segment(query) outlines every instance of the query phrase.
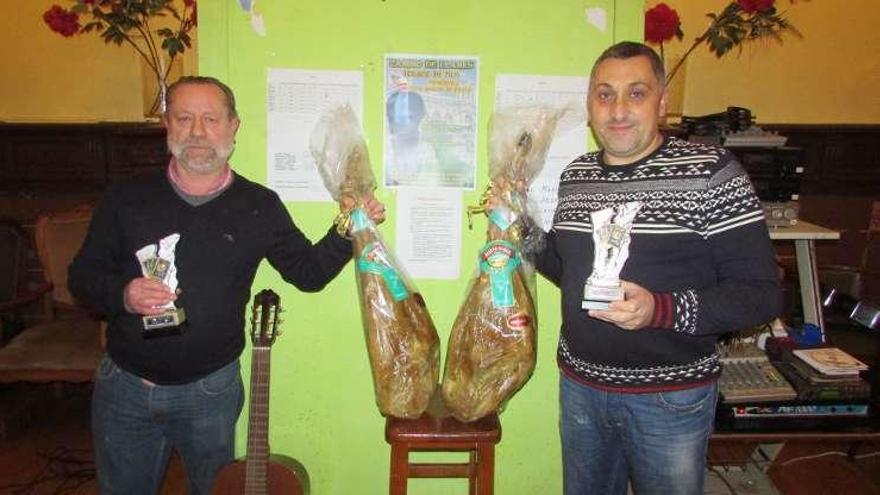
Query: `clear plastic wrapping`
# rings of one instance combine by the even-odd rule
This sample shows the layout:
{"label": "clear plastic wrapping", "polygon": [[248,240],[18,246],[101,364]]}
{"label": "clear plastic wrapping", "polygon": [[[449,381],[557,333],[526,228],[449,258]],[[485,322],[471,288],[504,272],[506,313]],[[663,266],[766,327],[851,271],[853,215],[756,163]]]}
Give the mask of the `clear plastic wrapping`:
{"label": "clear plastic wrapping", "polygon": [[320,174],[331,196],[340,203],[342,212],[336,221],[341,233],[349,233],[352,238],[359,299],[377,405],[382,414],[403,418],[416,418],[424,412],[437,385],[439,374],[439,338],[423,299],[363,208],[363,198],[375,189],[375,182],[366,147],[357,118],[349,106],[342,106],[328,113],[319,122],[312,133],[310,147]]}
{"label": "clear plastic wrapping", "polygon": [[527,195],[528,185],[543,167],[546,153],[562,111],[547,107],[534,106],[512,108],[496,113],[490,122],[489,163],[490,182],[481,207],[470,210],[484,212],[487,203],[492,205],[488,213],[489,221],[486,244],[481,248],[478,257],[478,270],[470,283],[466,298],[459,311],[449,339],[442,386],[443,399],[453,416],[462,421],[474,421],[500,409],[529,379],[534,369],[536,358],[536,315],[534,297],[534,272],[523,256],[523,249],[535,223],[529,216],[532,212]]}

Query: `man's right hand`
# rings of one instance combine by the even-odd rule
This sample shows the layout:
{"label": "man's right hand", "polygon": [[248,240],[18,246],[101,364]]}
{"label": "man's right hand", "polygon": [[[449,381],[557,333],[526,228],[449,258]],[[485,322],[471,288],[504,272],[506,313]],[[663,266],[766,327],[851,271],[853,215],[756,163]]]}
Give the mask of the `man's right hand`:
{"label": "man's right hand", "polygon": [[159,281],[143,277],[131,280],[126,286],[124,290],[124,303],[127,310],[132,313],[146,315],[155,315],[163,313],[165,310],[164,306],[177,299],[176,294],[168,287]]}

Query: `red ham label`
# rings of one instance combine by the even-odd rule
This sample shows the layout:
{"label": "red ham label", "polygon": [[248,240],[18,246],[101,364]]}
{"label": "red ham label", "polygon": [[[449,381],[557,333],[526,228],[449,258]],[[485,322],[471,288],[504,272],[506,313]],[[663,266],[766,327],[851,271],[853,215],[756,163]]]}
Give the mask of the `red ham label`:
{"label": "red ham label", "polygon": [[527,315],[522,313],[518,313],[509,317],[507,321],[509,327],[515,329],[523,329],[531,324],[531,318]]}

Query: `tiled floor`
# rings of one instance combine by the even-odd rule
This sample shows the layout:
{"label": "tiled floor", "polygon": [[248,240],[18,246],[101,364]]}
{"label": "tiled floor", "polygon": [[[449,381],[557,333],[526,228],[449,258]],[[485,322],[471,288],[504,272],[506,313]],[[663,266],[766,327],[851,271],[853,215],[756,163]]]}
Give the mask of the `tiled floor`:
{"label": "tiled floor", "polygon": [[[0,415],[11,420],[0,424],[8,427],[6,432],[0,426],[0,495],[96,494],[88,419],[89,385],[44,386],[0,385]],[[830,444],[803,443],[778,451],[771,445],[743,454],[741,462],[712,466],[707,474],[706,495],[790,495],[880,495],[880,445]],[[176,458],[172,458],[161,495],[185,494],[185,479],[182,467]],[[772,468],[769,459],[777,460]]]}

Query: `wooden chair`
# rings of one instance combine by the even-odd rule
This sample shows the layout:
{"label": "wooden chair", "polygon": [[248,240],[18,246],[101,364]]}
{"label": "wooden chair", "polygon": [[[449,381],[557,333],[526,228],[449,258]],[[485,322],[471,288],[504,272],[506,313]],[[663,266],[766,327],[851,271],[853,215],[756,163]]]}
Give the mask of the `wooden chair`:
{"label": "wooden chair", "polygon": [[76,308],[74,300],[67,288],[67,268],[81,245],[86,233],[91,217],[91,209],[80,209],[67,213],[40,216],[35,226],[35,237],[37,250],[43,269],[46,287],[51,289],[45,305],[47,320],[26,328],[6,345],[0,349],[0,383],[23,382],[87,382],[92,380],[103,351],[101,323],[91,315]]}
{"label": "wooden chair", "polygon": [[[470,423],[463,423],[450,416],[436,393],[430,408],[420,418],[411,420],[388,417],[386,421],[385,437],[391,448],[390,477],[390,495],[406,495],[408,478],[469,478],[469,495],[492,495],[494,482],[494,449],[501,437],[501,428],[497,413]],[[452,451],[469,453],[468,463],[414,463],[409,461],[409,453],[415,451]]]}
{"label": "wooden chair", "polygon": [[24,310],[30,304],[40,299],[49,290],[48,286],[38,287],[28,287],[26,264],[28,249],[28,240],[24,229],[16,221],[3,219],[0,223],[0,347],[20,332],[25,325],[23,316]]}

